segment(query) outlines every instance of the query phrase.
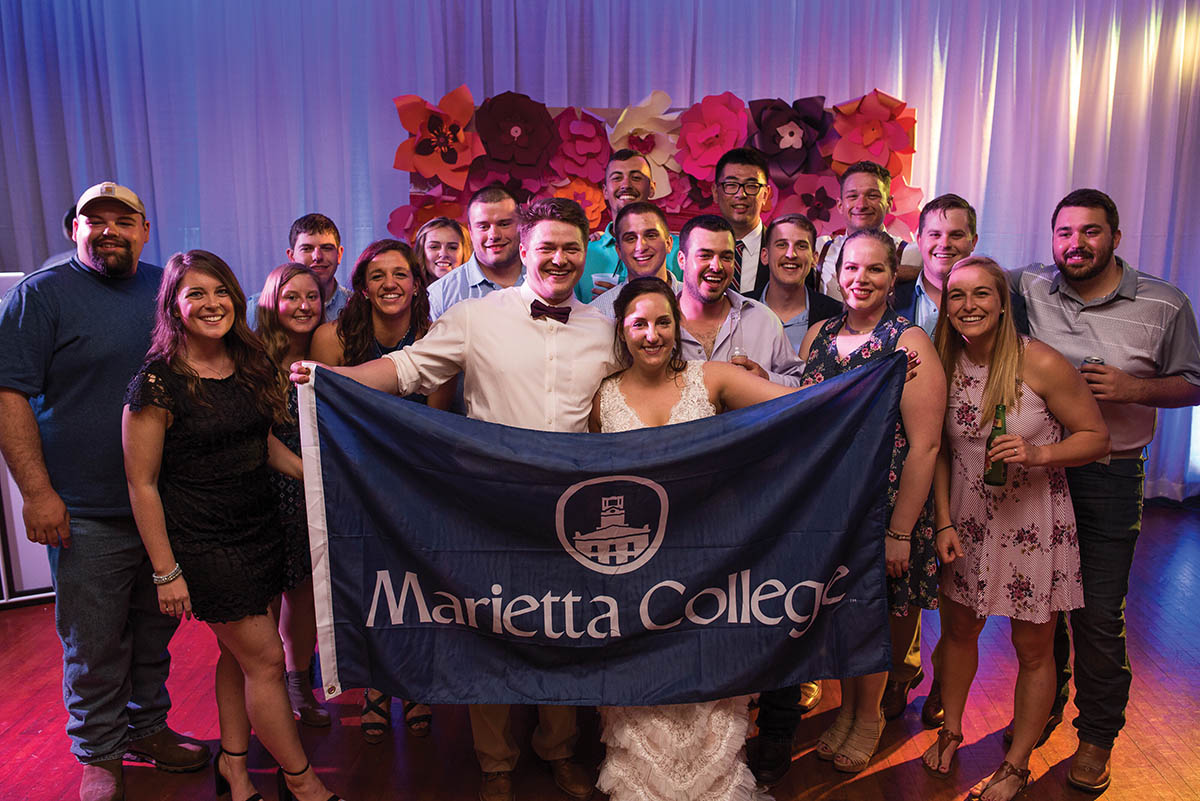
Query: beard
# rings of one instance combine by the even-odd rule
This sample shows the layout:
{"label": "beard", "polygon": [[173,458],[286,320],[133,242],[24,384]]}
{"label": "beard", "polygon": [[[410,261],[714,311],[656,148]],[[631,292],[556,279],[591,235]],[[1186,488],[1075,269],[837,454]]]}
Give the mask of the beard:
{"label": "beard", "polygon": [[134,264],[131,247],[127,241],[110,238],[102,241],[106,243],[115,242],[121,246],[120,250],[109,252],[103,252],[98,249],[101,239],[91,240],[87,243],[88,260],[91,267],[101,274],[107,277],[123,277],[128,275],[134,270]]}
{"label": "beard", "polygon": [[[1074,248],[1066,252],[1061,259],[1055,255],[1055,265],[1062,275],[1071,281],[1087,281],[1099,275],[1106,269],[1113,259],[1114,250],[1111,244],[1094,250],[1087,248]],[[1091,256],[1091,262],[1073,266],[1067,263],[1066,259],[1072,255]]]}

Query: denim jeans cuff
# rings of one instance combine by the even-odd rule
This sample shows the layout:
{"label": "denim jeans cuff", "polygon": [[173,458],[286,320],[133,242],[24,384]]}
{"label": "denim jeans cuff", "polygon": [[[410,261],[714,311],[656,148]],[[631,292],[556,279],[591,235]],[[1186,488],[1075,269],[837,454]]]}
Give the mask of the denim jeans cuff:
{"label": "denim jeans cuff", "polygon": [[152,724],[141,729],[130,728],[129,733],[129,740],[139,740],[151,736],[167,728],[167,722],[164,716],[164,718]]}
{"label": "denim jeans cuff", "polygon": [[1080,730],[1078,737],[1081,743],[1085,742],[1091,745],[1108,750],[1110,750],[1114,747],[1116,735],[1107,738],[1100,735],[1086,734]]}
{"label": "denim jeans cuff", "polygon": [[86,757],[75,754],[77,761],[83,765],[89,765],[107,761],[123,759],[127,750],[123,746],[120,750],[106,754],[97,756],[88,756]]}

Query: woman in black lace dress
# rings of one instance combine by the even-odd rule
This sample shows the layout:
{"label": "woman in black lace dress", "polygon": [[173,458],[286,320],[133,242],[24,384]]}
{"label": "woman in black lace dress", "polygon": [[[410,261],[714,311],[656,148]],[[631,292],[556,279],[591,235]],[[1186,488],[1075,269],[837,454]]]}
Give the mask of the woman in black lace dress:
{"label": "woman in black lace dress", "polygon": [[251,727],[280,765],[280,796],[324,801],[332,796],[309,765],[300,742],[283,680],[283,651],[271,607],[287,583],[287,557],[267,473],[273,468],[300,478],[300,460],[270,434],[271,424],[286,415],[284,388],[280,374],[246,324],[244,295],[228,265],[210,252],[195,250],[173,256],[168,262],[158,296],[155,327],[148,359],[127,389],[123,433],[127,477],[134,516],[154,569],[161,611],[180,618],[194,616],[210,624],[220,646],[215,688],[221,729],[221,750],[213,764],[217,794],[230,793],[234,801],[257,799],[245,762]]}

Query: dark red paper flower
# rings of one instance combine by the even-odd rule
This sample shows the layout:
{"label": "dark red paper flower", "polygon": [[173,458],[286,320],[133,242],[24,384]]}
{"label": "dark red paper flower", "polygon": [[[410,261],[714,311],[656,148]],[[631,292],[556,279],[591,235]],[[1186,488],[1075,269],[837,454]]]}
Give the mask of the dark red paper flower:
{"label": "dark red paper flower", "polygon": [[553,121],[561,142],[558,152],[550,159],[550,167],[560,179],[581,178],[597,186],[604,182],[606,165],[612,151],[606,126],[602,121],[573,107],[563,110]]}
{"label": "dark red paper flower", "polygon": [[506,92],[486,100],[475,112],[475,128],[485,147],[486,155],[475,160],[489,170],[498,173],[505,173],[527,185],[527,181],[543,182],[551,158],[557,153],[560,143],[559,135],[545,105],[535,101],[526,95],[513,92]]}
{"label": "dark red paper flower", "polygon": [[824,108],[824,96],[815,96],[797,100],[789,105],[781,99],[765,99],[750,101],[749,106],[753,130],[749,143],[764,153],[769,160],[771,179],[782,185],[790,185],[799,173],[820,174],[829,168],[829,158],[822,154],[820,145],[832,132],[834,119],[833,114]]}

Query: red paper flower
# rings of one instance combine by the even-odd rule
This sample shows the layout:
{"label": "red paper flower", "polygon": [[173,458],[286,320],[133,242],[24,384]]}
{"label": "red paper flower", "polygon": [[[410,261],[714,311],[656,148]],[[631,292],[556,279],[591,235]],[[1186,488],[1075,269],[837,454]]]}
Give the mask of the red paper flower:
{"label": "red paper flower", "polygon": [[578,203],[586,213],[589,222],[590,230],[595,230],[599,227],[606,209],[606,203],[603,193],[596,185],[581,178],[575,178],[564,185],[553,187],[552,196],[570,199]]}
{"label": "red paper flower", "polygon": [[728,150],[742,145],[746,142],[749,117],[744,102],[731,92],[726,92],[719,95],[709,95],[680,115],[677,159],[683,170],[702,181],[711,182],[715,180],[715,166],[720,157]]}
{"label": "red paper flower", "polygon": [[466,129],[474,112],[474,100],[465,84],[445,95],[436,107],[416,95],[403,95],[393,99],[402,124],[411,136],[397,147],[393,165],[396,169],[417,173],[429,179],[437,179],[456,189],[462,189],[465,184],[469,168],[474,159],[483,154],[484,149],[477,136]]}
{"label": "red paper flower", "polygon": [[552,170],[564,179],[579,177],[598,185],[604,183],[606,164],[612,152],[605,123],[596,118],[572,107],[563,110],[553,121],[561,142],[558,152],[551,158],[549,163]]}
{"label": "red paper flower", "polygon": [[846,220],[838,210],[836,204],[841,192],[838,181],[834,176],[818,176],[801,173],[792,185],[790,194],[780,203],[776,213],[776,217],[792,213],[803,213],[816,227],[819,235],[830,235],[845,228]]}
{"label": "red paper flower", "polygon": [[698,181],[688,174],[674,171],[668,173],[671,194],[660,200],[661,207],[670,214],[685,214],[692,215],[711,212],[716,209],[711,190],[711,184]]}
{"label": "red paper flower", "polygon": [[560,139],[546,106],[525,95],[509,91],[485,100],[475,113],[475,126],[487,153],[480,157],[483,166],[490,171],[507,174],[527,185],[530,180],[542,185],[551,159],[558,151]]}
{"label": "red paper flower", "polygon": [[841,137],[832,147],[833,169],[840,175],[849,165],[858,161],[873,161],[886,167],[893,176],[902,176],[906,181],[911,179],[911,163],[914,146],[915,112],[903,102],[876,89],[863,97],[834,106],[834,127]]}
{"label": "red paper flower", "polygon": [[465,210],[464,205],[455,193],[446,192],[445,185],[438,183],[426,192],[414,191],[410,193],[410,204],[394,209],[389,216],[387,230],[395,237],[411,242],[416,232],[423,224],[436,217],[443,216],[465,222]]}
{"label": "red paper flower", "polygon": [[816,174],[826,171],[830,162],[818,146],[829,137],[833,128],[833,114],[824,109],[824,97],[817,96],[798,100],[789,105],[780,99],[751,101],[749,105],[753,132],[749,143],[764,153],[769,161],[771,179],[783,185],[790,185],[800,172]]}

